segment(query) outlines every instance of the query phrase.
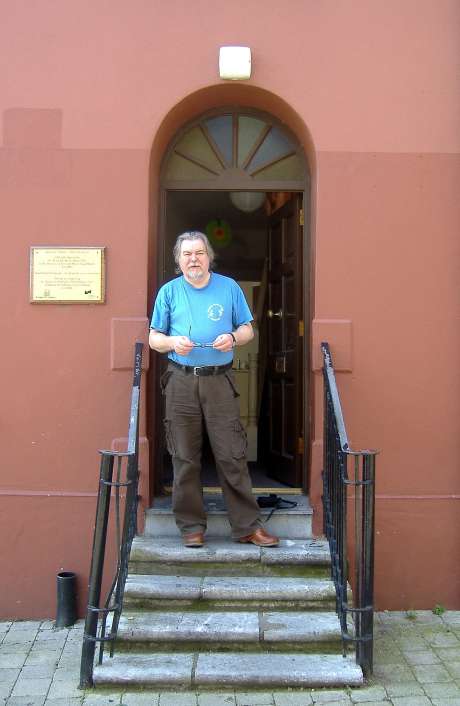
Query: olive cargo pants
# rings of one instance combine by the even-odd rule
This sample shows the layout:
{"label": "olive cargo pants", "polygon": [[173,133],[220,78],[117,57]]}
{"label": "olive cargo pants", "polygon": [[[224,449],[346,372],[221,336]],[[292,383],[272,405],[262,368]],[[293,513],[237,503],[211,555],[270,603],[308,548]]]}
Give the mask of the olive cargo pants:
{"label": "olive cargo pants", "polygon": [[251,534],[261,525],[259,507],[253,495],[246,459],[247,436],[240,421],[238,395],[231,369],[219,375],[197,376],[169,364],[161,380],[162,390],[166,397],[165,429],[167,448],[172,457],[174,473],[173,492],[173,509],[178,527],[183,535],[206,530],[206,520],[200,474],[201,470],[202,430],[205,423],[227,508],[233,539]]}

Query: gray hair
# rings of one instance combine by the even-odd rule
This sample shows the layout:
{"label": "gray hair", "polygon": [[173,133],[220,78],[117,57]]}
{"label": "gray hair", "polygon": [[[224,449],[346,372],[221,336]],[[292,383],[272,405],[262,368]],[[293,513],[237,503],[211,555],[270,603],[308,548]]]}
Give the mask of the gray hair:
{"label": "gray hair", "polygon": [[182,242],[186,240],[202,240],[205,246],[209,259],[209,268],[211,269],[215,259],[215,253],[207,237],[204,233],[197,231],[186,231],[177,237],[173,250],[173,256],[176,264],[175,273],[180,273],[179,261],[181,250]]}

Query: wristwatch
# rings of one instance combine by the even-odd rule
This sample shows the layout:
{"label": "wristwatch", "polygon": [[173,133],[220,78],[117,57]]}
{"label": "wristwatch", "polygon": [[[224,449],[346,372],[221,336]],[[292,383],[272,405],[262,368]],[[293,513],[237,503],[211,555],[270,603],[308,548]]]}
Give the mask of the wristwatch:
{"label": "wristwatch", "polygon": [[233,341],[233,346],[234,348],[237,344],[236,338],[232,332],[229,332],[229,335],[232,337]]}

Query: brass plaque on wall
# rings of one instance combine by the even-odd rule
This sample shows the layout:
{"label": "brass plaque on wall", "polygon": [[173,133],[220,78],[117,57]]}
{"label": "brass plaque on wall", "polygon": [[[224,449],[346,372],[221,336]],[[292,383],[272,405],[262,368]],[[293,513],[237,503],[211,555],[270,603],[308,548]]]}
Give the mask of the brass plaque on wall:
{"label": "brass plaque on wall", "polygon": [[34,303],[105,303],[105,247],[32,246],[30,250],[30,301]]}

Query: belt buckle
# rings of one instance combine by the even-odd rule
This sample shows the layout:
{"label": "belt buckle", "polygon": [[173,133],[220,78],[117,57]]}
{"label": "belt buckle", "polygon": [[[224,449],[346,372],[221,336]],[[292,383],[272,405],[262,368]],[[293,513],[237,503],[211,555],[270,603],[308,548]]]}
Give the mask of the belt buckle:
{"label": "belt buckle", "polygon": [[193,374],[194,376],[198,376],[200,375],[197,371],[201,369],[204,366],[194,366],[193,369]]}

